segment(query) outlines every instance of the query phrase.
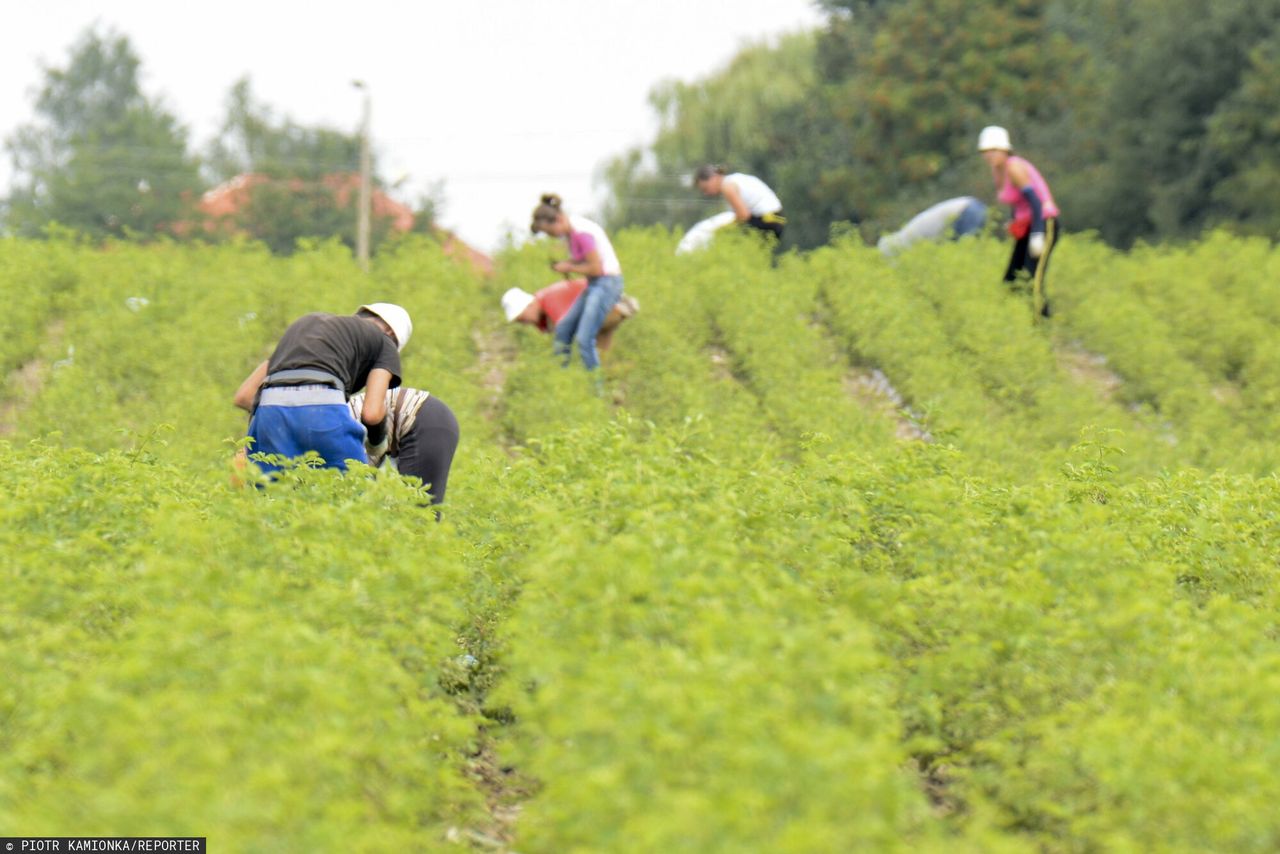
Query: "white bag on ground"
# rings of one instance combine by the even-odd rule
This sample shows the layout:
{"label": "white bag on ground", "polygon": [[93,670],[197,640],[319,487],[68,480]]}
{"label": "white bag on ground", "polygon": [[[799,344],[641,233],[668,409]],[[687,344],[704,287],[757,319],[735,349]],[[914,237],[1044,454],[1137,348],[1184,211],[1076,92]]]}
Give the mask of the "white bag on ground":
{"label": "white bag on ground", "polygon": [[732,211],[724,211],[697,223],[683,236],[676,248],[676,254],[685,254],[705,247],[710,244],[717,230],[734,222],[736,218]]}

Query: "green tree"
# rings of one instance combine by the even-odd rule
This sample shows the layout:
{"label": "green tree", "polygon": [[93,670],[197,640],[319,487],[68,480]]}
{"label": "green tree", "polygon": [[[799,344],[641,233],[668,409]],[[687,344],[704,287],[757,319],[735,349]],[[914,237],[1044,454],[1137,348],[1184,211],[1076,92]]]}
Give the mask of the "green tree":
{"label": "green tree", "polygon": [[277,255],[292,254],[302,238],[321,238],[337,236],[348,246],[355,246],[355,218],[352,206],[342,207],[335,191],[319,182],[292,183],[282,180],[254,186],[246,206],[236,214],[235,222],[254,238],[263,242]]}
{"label": "green tree", "polygon": [[649,99],[659,118],[659,133],[650,150],[635,149],[613,160],[603,170],[602,177],[613,193],[605,212],[609,225],[662,223],[688,225],[723,208],[723,202],[703,200],[692,185],[692,173],[701,164],[718,163],[757,175],[778,189],[785,208],[790,202],[777,183],[777,170],[796,147],[795,130],[777,119],[797,109],[814,86],[813,37],[807,34],[784,37],[777,46],[757,45],[744,49],[724,71],[696,84],[668,81],[654,88]]}
{"label": "green tree", "polygon": [[[359,132],[348,133],[334,128],[306,126],[276,112],[272,107],[254,97],[250,80],[246,76],[234,84],[226,100],[226,114],[219,134],[208,147],[206,160],[209,177],[222,182],[239,175],[254,174],[270,179],[251,184],[248,201],[232,217],[237,229],[266,243],[278,255],[292,252],[300,238],[337,238],[354,247],[357,195],[354,189],[361,144]],[[374,214],[371,223],[371,246],[374,250],[391,234],[390,219]],[[377,174],[375,158],[374,188],[385,186]],[[425,212],[430,218],[434,209]]]}
{"label": "green tree", "polygon": [[226,114],[218,135],[209,146],[206,159],[210,176],[214,181],[224,181],[241,174],[256,173],[276,177],[317,179],[329,174],[357,171],[359,167],[360,137],[358,132],[347,133],[333,128],[304,126],[285,116],[279,116],[270,106],[254,98],[250,79],[244,76],[234,84],[225,102]]}
{"label": "green tree", "polygon": [[726,70],[698,84],[667,83],[650,96],[662,120],[660,132],[649,152],[635,151],[611,163],[604,174],[615,195],[614,222],[646,222],[645,204],[650,218],[675,214],[687,220],[689,210],[651,202],[678,193],[675,177],[700,161],[721,161],[761,176],[777,190],[788,212],[787,242],[810,247],[826,241],[834,223],[860,223],[868,233],[894,224],[924,206],[956,193],[991,194],[987,174],[972,147],[978,130],[988,122],[1033,129],[1023,139],[1053,138],[1076,117],[1076,106],[1097,89],[1087,53],[1066,34],[1051,30],[1049,9],[1032,0],[974,3],[967,0],[847,0],[822,3],[829,16],[826,27],[816,35],[792,36],[773,48],[757,46],[741,53]]}
{"label": "green tree", "polygon": [[199,185],[197,162],[187,153],[187,131],[156,99],[146,97],[139,84],[140,61],[125,36],[90,29],[73,45],[65,68],[48,67],[36,104],[37,122],[18,129],[5,143],[14,167],[8,206],[8,226],[18,234],[37,235],[52,220],[95,237],[153,234],[181,219]]}
{"label": "green tree", "polygon": [[990,194],[989,180],[973,148],[977,133],[985,124],[1003,124],[1035,150],[1034,137],[1052,127],[1056,132],[1094,83],[1083,52],[1068,36],[1049,27],[1048,5],[1030,0],[975,3],[968,0],[904,0],[895,3],[861,4],[850,14],[833,16],[820,41],[821,87],[805,104],[815,146],[824,158],[810,194],[813,206],[831,220],[847,217],[862,221],[867,232],[892,226],[927,204],[961,193]]}
{"label": "green tree", "polygon": [[[1107,122],[1098,129],[1107,153],[1101,206],[1109,215],[1103,234],[1114,243],[1126,246],[1134,240],[1193,235],[1215,220],[1215,211],[1231,211],[1231,206],[1215,208],[1215,195],[1223,202],[1221,185],[1240,188],[1248,195],[1252,188],[1230,179],[1238,168],[1248,166],[1252,155],[1239,147],[1248,125],[1257,121],[1256,111],[1275,107],[1274,94],[1261,100],[1255,92],[1258,69],[1267,66],[1267,48],[1254,52],[1254,47],[1275,38],[1280,21],[1280,0],[1223,0],[1209,5],[1191,0],[1134,0],[1126,4],[1119,44],[1105,111]],[[1247,74],[1253,63],[1253,89]],[[1263,149],[1245,145],[1255,154]]]}
{"label": "green tree", "polygon": [[412,205],[414,213],[414,223],[412,231],[416,233],[436,236],[438,231],[438,223],[443,215],[446,202],[446,194],[445,183],[442,178],[432,182],[425,192],[419,193],[416,202]]}
{"label": "green tree", "polygon": [[1249,52],[1249,64],[1236,91],[1220,104],[1208,123],[1208,143],[1211,158],[1227,176],[1213,186],[1212,203],[1215,220],[1234,224],[1240,231],[1280,238],[1280,89],[1275,85],[1280,76],[1280,32],[1276,32]]}

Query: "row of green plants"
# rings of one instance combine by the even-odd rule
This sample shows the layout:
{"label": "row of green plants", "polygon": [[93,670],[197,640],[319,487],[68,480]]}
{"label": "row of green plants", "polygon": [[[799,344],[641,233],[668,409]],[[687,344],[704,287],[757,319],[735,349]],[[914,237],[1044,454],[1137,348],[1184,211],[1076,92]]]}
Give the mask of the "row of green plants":
{"label": "row of green plants", "polygon": [[0,642],[0,822],[33,834],[200,835],[227,850],[328,850],[336,839],[360,839],[363,849],[419,848],[483,814],[483,800],[463,772],[462,759],[474,744],[476,724],[458,710],[442,679],[459,654],[455,633],[465,623],[466,547],[421,511],[419,494],[395,478],[345,477],[302,470],[265,495],[235,489],[196,468],[166,464],[144,450],[96,452],[37,443],[0,446],[0,478],[7,493],[0,542],[6,556]]}
{"label": "row of green plants", "polygon": [[1056,272],[1069,285],[1061,288],[1064,324],[1089,349],[1104,353],[1125,380],[1121,395],[1132,405],[1170,424],[1183,446],[1178,458],[1207,467],[1224,466],[1253,473],[1272,472],[1277,462],[1272,435],[1276,398],[1274,314],[1274,253],[1265,242],[1214,234],[1197,243],[1175,247],[1138,247],[1130,253],[1115,253],[1089,241],[1071,244]]}
{"label": "row of green plants", "polygon": [[[1123,399],[1111,400],[1086,379],[1073,375],[1063,356],[1072,343],[1055,318],[1050,324],[1038,323],[1031,314],[1029,295],[1008,289],[998,281],[1006,247],[995,242],[969,241],[958,244],[924,246],[888,264],[871,252],[846,244],[810,256],[808,270],[817,282],[829,325],[854,360],[882,368],[937,432],[961,448],[1017,477],[1058,471],[1081,429],[1090,425],[1119,431],[1128,453],[1121,464],[1132,471],[1152,471],[1169,458],[1168,431],[1159,420],[1128,408]],[[1062,302],[1056,291],[1068,287],[1055,275],[1052,296],[1055,306]]]}
{"label": "row of green plants", "polygon": [[[1280,685],[1280,654],[1275,651],[1277,482],[1253,433],[1226,449],[1211,440],[1233,415],[1215,396],[1135,399],[1172,369],[1214,374],[1170,332],[1171,363],[1119,356],[1085,333],[1088,264],[1136,274],[1128,258],[1081,239],[1054,261],[1059,315],[1048,329],[989,277],[1007,247],[979,240],[922,249],[893,263],[848,244],[777,260],[753,241],[725,240],[703,255],[674,256],[675,235],[652,230],[620,234],[616,242],[641,313],[618,331],[598,397],[577,364],[559,368],[546,335],[502,323],[497,298],[512,283],[533,290],[554,280],[542,244],[508,254],[494,280],[481,281],[424,243],[381,255],[366,278],[338,246],[314,246],[283,260],[250,245],[114,247],[108,253],[55,242],[43,263],[65,292],[44,313],[76,351],[16,418],[22,433],[4,444],[4,598],[0,724],[0,824],[58,833],[68,827],[203,834],[229,849],[327,849],[358,834],[370,850],[466,845],[524,850],[1272,850],[1280,841],[1271,696]],[[457,411],[464,433],[442,523],[423,511],[412,488],[392,476],[299,471],[265,491],[231,489],[226,460],[244,424],[229,395],[296,314],[345,310],[377,298],[409,306],[417,329],[405,357],[406,382],[436,392]],[[891,380],[931,441],[895,439],[895,414],[850,394],[848,375],[878,368]],[[1106,396],[1061,364],[1077,337],[1119,372],[1122,386]],[[1143,289],[1115,277],[1093,300],[1145,322]],[[1213,241],[1184,252],[1207,263],[1230,249]],[[21,263],[24,243],[0,244],[5,265]],[[1241,244],[1262,270],[1271,256]]]}
{"label": "row of green plants", "polygon": [[49,338],[57,336],[58,330],[54,322],[68,293],[75,289],[77,278],[73,266],[67,263],[66,252],[48,252],[40,243],[8,241],[0,257],[0,288],[7,297],[8,306],[0,323],[0,370],[5,378],[5,385],[0,391],[6,400],[25,398],[29,390],[20,387],[32,372],[21,370],[36,362],[44,352]]}
{"label": "row of green plants", "polygon": [[[771,267],[738,244],[688,261],[663,258],[660,232],[620,238],[629,284],[648,311],[622,330],[607,362],[616,408],[572,408],[591,401],[585,389],[548,366],[545,338],[519,334],[522,383],[507,390],[508,413],[553,396],[574,423],[543,419],[516,468],[529,467],[533,526],[490,702],[515,717],[511,760],[545,784],[521,814],[519,839],[534,849],[806,850],[868,846],[925,850],[1267,849],[1280,835],[1264,804],[1277,793],[1264,770],[1275,755],[1268,714],[1253,715],[1280,672],[1272,635],[1277,580],[1265,557],[1276,546],[1275,479],[1157,470],[1185,466],[1187,449],[1168,425],[1069,376],[1057,359],[1064,341],[1038,327],[1021,301],[990,286],[980,273],[1000,248],[960,245],[890,267],[876,257],[837,249]],[[864,412],[844,430],[795,432],[787,413],[809,411],[818,426],[848,405],[819,352],[824,338],[845,346],[848,362],[881,368],[942,426],[933,444],[867,437]],[[945,293],[932,277],[958,259],[973,270]],[[732,377],[718,377],[706,362],[708,345],[731,354]],[[505,275],[521,281],[544,274],[525,256],[510,259]],[[694,400],[720,406],[683,421],[661,417]],[[796,353],[810,355],[813,369],[796,368]],[[916,309],[896,324],[893,308]]]}
{"label": "row of green plants", "polygon": [[1080,448],[1077,467],[1051,482],[1016,488],[975,478],[952,451],[920,444],[882,459],[811,449],[800,462],[754,457],[744,466],[737,424],[678,431],[624,420],[570,430],[515,465],[533,498],[519,514],[532,522],[490,708],[516,720],[507,759],[543,783],[520,817],[518,838],[530,850],[805,850],[864,847],[940,850],[1089,850],[1109,847],[1263,851],[1280,840],[1280,827],[1266,806],[1278,793],[1268,769],[1276,757],[1269,697],[1280,674],[1274,639],[1275,575],[1256,562],[1276,547],[1275,482],[1184,475],[1127,486],[1116,484],[1091,447]]}
{"label": "row of green plants", "polygon": [[[785,572],[761,559],[768,549],[756,539],[779,532],[763,482],[788,468],[805,441],[801,423],[771,414],[769,391],[739,364],[719,365],[712,356],[735,358],[710,322],[696,274],[675,271],[669,235],[652,231],[622,239],[628,291],[641,298],[642,314],[622,326],[606,359],[607,392],[596,399],[575,364],[560,370],[548,337],[523,327],[513,330],[516,351],[503,393],[504,424],[517,444],[499,487],[504,515],[522,522],[508,548],[521,554],[500,644],[490,650],[493,679],[485,701],[491,717],[510,720],[501,756],[540,783],[516,824],[518,850],[816,850],[939,838],[897,744],[899,726],[869,629],[823,603],[823,592],[801,582],[803,555]],[[506,259],[491,296],[511,283],[534,289],[552,281],[540,245]],[[748,274],[762,257],[750,247],[740,270]]]}
{"label": "row of green plants", "polygon": [[[421,493],[396,477],[297,470],[264,492],[231,487],[229,460],[246,426],[230,395],[293,318],[311,310],[349,312],[362,302],[395,299],[413,312],[418,334],[405,353],[405,381],[438,394],[459,413],[466,441],[479,422],[471,329],[481,309],[475,276],[427,246],[383,253],[372,276],[362,274],[341,246],[315,245],[285,261],[257,246],[113,245],[102,251],[69,241],[38,244],[0,242],[2,265],[44,299],[38,327],[56,325],[58,341],[37,334],[19,358],[61,362],[41,373],[39,395],[15,408],[16,434],[0,448],[7,501],[3,510],[4,602],[0,606],[0,668],[6,675],[0,699],[0,824],[37,832],[208,835],[212,845],[231,850],[328,850],[339,839],[359,839],[362,850],[424,849],[487,823],[488,810],[471,768],[484,718],[462,701],[473,665],[462,642],[472,622],[474,547],[421,508]],[[463,483],[474,458],[464,454],[457,467]]]}
{"label": "row of green plants", "polygon": [[244,434],[244,415],[229,405],[231,391],[269,352],[290,321],[310,311],[352,312],[362,303],[393,299],[403,302],[415,320],[417,338],[404,353],[405,382],[456,402],[463,418],[471,416],[470,397],[477,394],[471,377],[456,369],[473,361],[475,349],[469,331],[482,306],[470,297],[476,287],[474,274],[450,261],[424,239],[380,255],[374,276],[363,274],[338,242],[317,245],[288,259],[275,259],[259,244],[236,244],[217,246],[118,244],[101,251],[69,242],[44,244],[6,241],[1,255],[15,267],[25,263],[27,253],[44,252],[42,263],[25,269],[32,290],[52,295],[45,310],[46,323],[57,323],[57,340],[51,350],[49,336],[25,349],[58,364],[46,376],[37,399],[23,409],[21,432],[37,435],[57,430],[64,445],[99,450],[127,447],[160,424],[169,425],[180,439],[160,451],[162,459],[182,464],[220,459],[229,438]]}

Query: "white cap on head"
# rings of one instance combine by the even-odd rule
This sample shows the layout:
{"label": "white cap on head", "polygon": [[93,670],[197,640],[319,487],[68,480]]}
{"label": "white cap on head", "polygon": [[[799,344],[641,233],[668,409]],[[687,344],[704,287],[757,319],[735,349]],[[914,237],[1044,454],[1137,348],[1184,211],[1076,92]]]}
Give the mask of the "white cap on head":
{"label": "white cap on head", "polygon": [[391,329],[395,337],[398,351],[402,351],[406,345],[412,333],[412,323],[408,312],[399,305],[387,303],[375,303],[360,306],[358,311],[368,311],[383,320]]}
{"label": "white cap on head", "polygon": [[1005,128],[998,126],[987,126],[980,132],[977,149],[981,152],[989,150],[1002,150],[1008,152],[1013,150],[1008,132]]}
{"label": "white cap on head", "polygon": [[531,304],[535,301],[535,296],[517,287],[512,287],[504,293],[501,299],[501,305],[508,322],[512,322]]}

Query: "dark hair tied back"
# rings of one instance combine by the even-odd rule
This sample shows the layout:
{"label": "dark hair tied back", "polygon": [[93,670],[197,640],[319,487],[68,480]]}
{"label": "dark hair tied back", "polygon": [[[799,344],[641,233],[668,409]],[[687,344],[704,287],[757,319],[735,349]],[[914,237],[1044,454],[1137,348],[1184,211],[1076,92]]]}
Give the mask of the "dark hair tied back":
{"label": "dark hair tied back", "polygon": [[695,173],[694,178],[695,184],[711,179],[714,175],[726,175],[727,172],[724,166],[711,164],[700,166]]}
{"label": "dark hair tied back", "polygon": [[550,193],[540,196],[540,203],[533,212],[531,227],[531,232],[535,234],[540,231],[540,224],[547,223],[554,223],[562,213],[561,208],[562,200],[557,194]]}

